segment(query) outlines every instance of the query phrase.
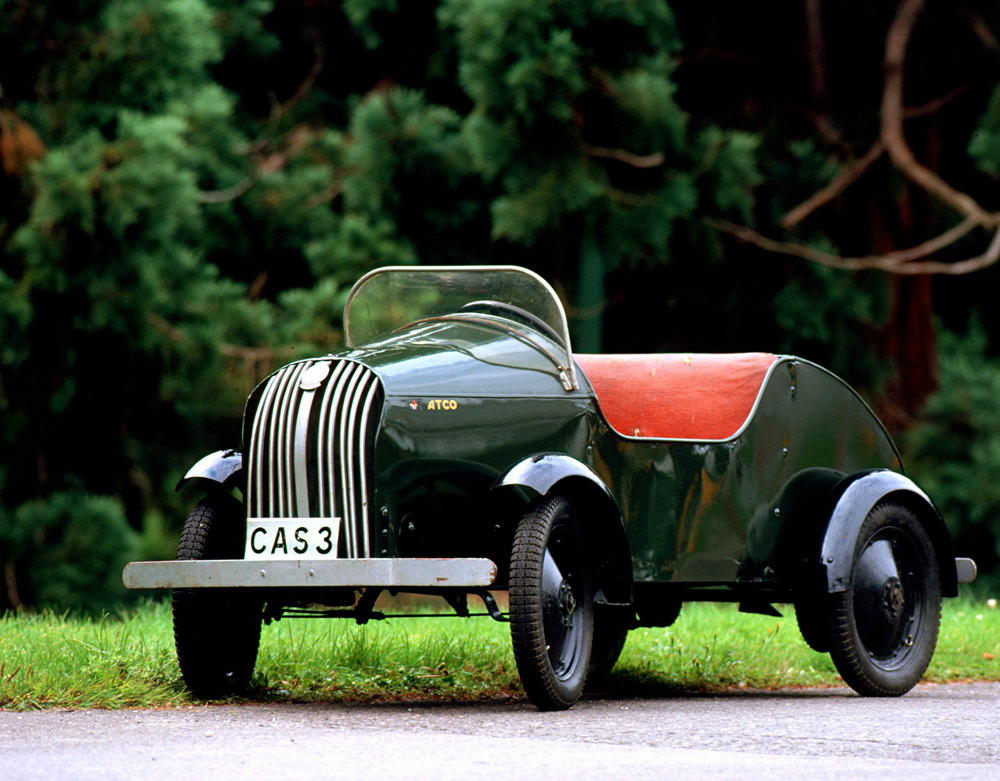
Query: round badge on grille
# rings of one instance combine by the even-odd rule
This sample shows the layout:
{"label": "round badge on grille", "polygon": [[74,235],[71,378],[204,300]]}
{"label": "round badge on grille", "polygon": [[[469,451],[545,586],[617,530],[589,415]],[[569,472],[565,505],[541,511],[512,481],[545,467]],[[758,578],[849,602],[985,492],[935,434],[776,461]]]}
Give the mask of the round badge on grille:
{"label": "round badge on grille", "polygon": [[304,391],[309,391],[317,389],[327,377],[330,371],[330,364],[327,362],[320,362],[314,364],[304,371],[299,382],[299,388]]}

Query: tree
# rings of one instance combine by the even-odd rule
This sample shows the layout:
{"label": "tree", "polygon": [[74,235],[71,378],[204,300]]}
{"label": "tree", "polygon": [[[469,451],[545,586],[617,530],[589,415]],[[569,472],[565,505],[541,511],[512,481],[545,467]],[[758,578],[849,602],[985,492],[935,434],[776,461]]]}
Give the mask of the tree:
{"label": "tree", "polygon": [[946,331],[941,335],[940,384],[922,411],[921,421],[907,433],[906,446],[912,472],[937,505],[947,521],[958,551],[974,557],[980,570],[979,585],[996,586],[1000,556],[1000,524],[997,511],[1000,499],[996,475],[1000,465],[1000,417],[997,413],[1000,394],[1000,361],[987,352],[988,339],[979,322],[974,318],[965,336]]}
{"label": "tree", "polygon": [[[9,569],[7,604],[46,599],[32,575],[42,554],[73,520],[66,508],[75,501],[102,528],[101,539],[122,538],[120,555],[135,546],[116,531],[124,517],[138,530],[158,514],[178,514],[165,489],[178,475],[177,460],[238,411],[241,398],[270,367],[308,347],[334,347],[340,339],[336,311],[347,283],[375,264],[432,259],[506,259],[529,263],[571,285],[581,272],[578,297],[597,314],[603,306],[606,273],[622,265],[666,263],[676,227],[706,198],[723,213],[746,215],[755,174],[752,136],[692,125],[673,100],[672,57],[680,46],[670,9],[659,0],[623,6],[520,2],[414,4],[353,0],[340,9],[314,4],[185,0],[89,2],[65,10],[6,0],[0,34],[5,70],[3,119],[4,186],[17,197],[3,213],[1,404],[11,420],[4,433],[4,482],[0,490],[0,554]],[[600,316],[579,318],[584,346],[600,348]]]}
{"label": "tree", "polygon": [[[934,263],[955,262],[946,252],[988,255],[1000,134],[994,6],[981,0],[893,5],[805,0],[766,14],[749,4],[495,0],[281,0],[89,0],[67,6],[0,0],[0,413],[0,557],[8,585],[1,606],[56,601],[91,590],[113,600],[102,571],[87,582],[68,551],[112,569],[138,545],[164,547],[185,513],[171,489],[189,463],[211,448],[238,444],[241,403],[258,379],[293,357],[342,345],[340,313],[349,283],[373,266],[403,262],[513,262],[534,268],[553,280],[569,302],[577,350],[784,350],[824,362],[862,387],[886,383],[882,407],[898,425],[909,423],[933,384],[933,312],[952,326],[966,313],[930,292],[950,284],[981,310],[986,332],[994,325],[982,283],[884,275],[873,263],[806,265],[801,258],[888,258],[891,268],[929,270],[906,247],[935,251]],[[798,257],[778,261],[773,251],[793,246]],[[884,366],[902,369],[891,388]]]}
{"label": "tree", "polygon": [[706,204],[720,211],[748,215],[751,188],[758,180],[752,135],[693,124],[674,99],[673,60],[681,45],[672,12],[665,2],[590,5],[570,2],[537,3],[509,0],[502,2],[445,2],[440,13],[444,23],[456,31],[459,81],[474,103],[463,124],[476,169],[493,189],[491,208],[493,238],[541,250],[555,259],[544,264],[555,277],[577,281],[577,348],[585,352],[601,350],[606,275],[620,267],[669,262],[675,229]]}
{"label": "tree", "polygon": [[[757,214],[761,228],[708,217],[707,224],[762,249],[845,271],[876,270],[891,273],[882,324],[874,323],[866,330],[894,371],[882,397],[881,410],[896,429],[911,423],[935,383],[932,275],[963,275],[989,268],[1000,258],[1000,213],[982,205],[990,192],[979,172],[991,173],[989,158],[995,122],[989,111],[979,119],[982,106],[995,90],[998,46],[994,32],[1000,21],[994,6],[975,2],[946,6],[921,0],[903,0],[895,8],[803,0],[802,15],[789,24],[802,27],[790,40],[804,40],[806,55],[799,66],[809,81],[783,83],[786,92],[798,91],[792,113],[809,121],[790,133],[803,139],[787,148],[814,172],[813,191],[796,203],[786,198],[795,191],[785,179],[775,191],[773,216]],[[773,88],[754,83],[755,98]],[[963,160],[955,153],[969,146],[970,156]],[[790,136],[787,118],[780,139]],[[806,132],[816,140],[806,145]],[[788,238],[771,238],[782,231]]]}
{"label": "tree", "polygon": [[[154,442],[169,448],[214,410],[200,395],[213,387],[224,388],[222,343],[261,340],[270,314],[259,306],[252,316],[239,288],[204,262],[205,231],[224,216],[202,205],[200,188],[230,179],[245,163],[234,147],[244,140],[233,120],[233,100],[213,82],[209,69],[222,55],[219,32],[212,26],[212,10],[199,0],[81,4],[65,11],[21,2],[5,2],[0,29],[0,48],[18,67],[5,69],[3,147],[16,164],[5,166],[4,188],[12,197],[0,218],[0,328],[0,407],[4,412],[0,474],[0,553],[6,576],[6,604],[65,601],[71,593],[106,601],[117,595],[108,571],[136,552],[136,541],[124,518],[140,527],[143,513],[174,469],[146,450]],[[61,545],[64,551],[55,569],[45,566]]]}

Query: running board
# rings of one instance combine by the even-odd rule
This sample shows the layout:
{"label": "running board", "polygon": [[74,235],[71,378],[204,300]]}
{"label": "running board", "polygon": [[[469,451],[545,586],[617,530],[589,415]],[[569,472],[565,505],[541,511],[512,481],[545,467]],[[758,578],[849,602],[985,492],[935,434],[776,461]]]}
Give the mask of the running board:
{"label": "running board", "polygon": [[134,562],[127,564],[122,574],[124,585],[130,589],[321,587],[344,587],[361,588],[375,586],[389,588],[463,587],[468,588],[485,587],[492,584],[497,574],[496,564],[486,558],[442,558],[438,559],[370,558],[365,559],[309,560],[190,560]]}

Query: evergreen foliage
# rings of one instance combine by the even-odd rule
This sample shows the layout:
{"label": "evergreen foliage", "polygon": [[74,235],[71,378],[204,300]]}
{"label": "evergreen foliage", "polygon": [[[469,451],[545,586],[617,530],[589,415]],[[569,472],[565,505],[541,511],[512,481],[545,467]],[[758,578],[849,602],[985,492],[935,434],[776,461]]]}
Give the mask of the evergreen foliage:
{"label": "evergreen foliage", "polygon": [[965,336],[946,331],[942,333],[938,391],[928,400],[921,422],[910,431],[907,440],[911,472],[936,503],[946,520],[959,548],[974,556],[989,585],[993,585],[1000,557],[1000,482],[996,478],[1000,470],[1000,360],[988,354],[988,339],[979,322],[974,320]]}
{"label": "evergreen foliage", "polygon": [[[828,364],[854,383],[878,390],[903,359],[882,347],[897,310],[898,287],[880,277],[817,269],[734,245],[700,222],[705,215],[766,227],[843,170],[873,139],[884,34],[892,9],[855,2],[823,6],[831,86],[823,106],[808,92],[800,17],[731,4],[719,7],[687,2],[531,0],[88,0],[66,5],[0,0],[0,416],[0,562],[5,578],[0,604],[90,604],[114,599],[117,562],[143,545],[145,555],[164,556],[160,518],[177,529],[188,501],[171,490],[188,465],[205,452],[238,443],[242,400],[261,377],[290,358],[339,347],[341,307],[349,284],[370,268],[391,262],[509,262],[531,266],[554,281],[569,302],[577,350],[785,350]],[[997,57],[986,45],[972,46],[963,17],[1000,31],[995,7],[965,0],[957,11],[931,5],[914,47],[941,67],[915,70],[914,102],[930,101],[966,82],[954,123],[908,125],[927,148],[944,148],[940,163],[975,187],[998,177]],[[895,212],[901,186],[879,168],[868,187],[793,232],[806,244],[861,253],[923,225],[944,224],[940,212],[917,205],[905,220]],[[997,323],[980,284],[962,288],[990,334]],[[943,374],[934,426],[969,414],[945,403],[955,383]],[[806,120],[818,111],[833,117],[842,134],[834,143]],[[996,343],[971,342],[987,363]],[[940,313],[954,321],[956,310],[945,300]],[[957,450],[947,463],[968,463]]]}

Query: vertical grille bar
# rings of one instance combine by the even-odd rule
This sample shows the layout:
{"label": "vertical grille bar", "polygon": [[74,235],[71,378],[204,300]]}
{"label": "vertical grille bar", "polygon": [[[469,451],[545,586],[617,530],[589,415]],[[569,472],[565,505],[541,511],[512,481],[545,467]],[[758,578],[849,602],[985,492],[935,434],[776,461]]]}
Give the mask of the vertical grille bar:
{"label": "vertical grille bar", "polygon": [[[275,373],[264,386],[251,428],[251,441],[248,446],[248,507],[251,518],[293,518],[297,517],[340,518],[343,525],[341,554],[351,558],[371,556],[369,500],[374,431],[382,401],[381,383],[373,371],[354,361],[330,359],[295,363]],[[332,370],[322,383],[312,384],[305,373],[318,364],[328,362]]]}
{"label": "vertical grille bar", "polygon": [[284,496],[287,473],[283,470],[285,448],[282,435],[282,416],[286,409],[285,397],[289,379],[294,370],[293,366],[289,367],[278,374],[272,409],[268,410],[269,416],[269,423],[267,432],[269,456],[265,462],[268,468],[268,497],[267,516],[272,517],[282,517],[284,513]]}
{"label": "vertical grille bar", "polygon": [[295,479],[294,445],[295,441],[295,423],[297,408],[302,396],[298,387],[299,379],[307,364],[295,364],[295,368],[289,375],[289,379],[284,390],[284,395],[279,401],[281,408],[281,417],[279,425],[280,437],[278,442],[282,459],[278,469],[281,476],[281,490],[279,502],[279,517],[294,517],[296,514],[293,502]]}
{"label": "vertical grille bar", "polygon": [[332,433],[329,429],[330,411],[333,407],[332,395],[335,388],[339,388],[339,379],[346,366],[354,365],[339,362],[325,387],[319,409],[319,416],[317,440],[318,478],[319,517],[335,517],[335,512],[332,500],[333,495],[333,488],[327,483],[327,476],[333,474],[333,467],[329,455],[329,450],[324,444],[332,440]]}
{"label": "vertical grille bar", "polygon": [[265,514],[263,503],[266,494],[265,481],[267,457],[266,450],[266,427],[276,384],[273,379],[266,385],[256,414],[253,422],[248,465],[248,484],[250,513],[254,516],[262,518]]}
{"label": "vertical grille bar", "polygon": [[322,481],[326,487],[326,497],[330,504],[330,517],[339,517],[344,518],[345,509],[339,500],[338,485],[338,470],[337,465],[339,461],[336,444],[340,436],[340,431],[337,424],[345,386],[349,381],[356,368],[356,364],[350,363],[341,377],[334,392],[330,408],[329,426],[323,439],[319,441],[318,445],[324,452],[326,464],[326,471],[322,473],[324,477]]}
{"label": "vertical grille bar", "polygon": [[361,520],[360,525],[363,535],[363,554],[366,558],[371,556],[370,545],[370,531],[368,511],[368,465],[373,456],[370,452],[370,446],[368,434],[368,425],[371,413],[379,393],[380,385],[376,376],[371,373],[371,380],[367,397],[364,402],[362,418],[358,430],[360,441],[360,452],[358,460],[360,475],[360,484],[362,488],[360,514]]}
{"label": "vertical grille bar", "polygon": [[[339,464],[341,506],[344,517],[351,517],[354,509],[354,480],[353,448],[354,442],[349,422],[350,415],[354,407],[353,403],[356,386],[362,375],[361,371],[354,371],[350,377],[345,393],[344,402],[338,411],[338,442],[340,459]],[[347,551],[347,557],[354,558],[358,556],[356,545],[356,530],[353,524],[345,524]]]}

